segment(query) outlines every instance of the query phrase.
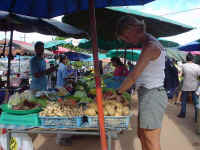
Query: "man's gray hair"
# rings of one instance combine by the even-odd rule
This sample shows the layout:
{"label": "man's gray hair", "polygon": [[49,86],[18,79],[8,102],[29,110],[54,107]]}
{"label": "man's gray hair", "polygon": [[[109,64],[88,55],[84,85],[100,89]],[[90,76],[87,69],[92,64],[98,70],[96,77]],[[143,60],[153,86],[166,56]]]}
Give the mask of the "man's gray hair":
{"label": "man's gray hair", "polygon": [[118,36],[122,34],[123,34],[123,32],[127,29],[132,26],[136,26],[141,27],[142,30],[140,31],[145,31],[145,25],[144,21],[141,21],[134,17],[129,15],[127,15],[122,17],[117,21],[116,28],[116,36]]}

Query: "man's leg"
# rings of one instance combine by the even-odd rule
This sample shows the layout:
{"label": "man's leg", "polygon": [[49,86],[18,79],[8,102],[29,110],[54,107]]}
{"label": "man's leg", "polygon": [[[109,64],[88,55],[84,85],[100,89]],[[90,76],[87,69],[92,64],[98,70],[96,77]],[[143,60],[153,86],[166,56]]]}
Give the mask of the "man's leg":
{"label": "man's leg", "polygon": [[144,145],[144,150],[161,150],[160,141],[160,135],[161,129],[145,129],[141,128],[139,129],[142,135],[142,137]]}
{"label": "man's leg", "polygon": [[181,110],[178,116],[179,117],[181,118],[185,118],[186,112],[186,107],[188,95],[189,92],[187,91],[182,91],[181,98]]}
{"label": "man's leg", "polygon": [[195,118],[195,121],[197,121],[197,111],[198,99],[198,95],[196,95],[195,91],[192,91],[192,98],[194,106],[195,116],[194,114]]}
{"label": "man's leg", "polygon": [[148,150],[145,148],[144,137],[143,133],[140,127],[139,118],[138,116],[138,124],[137,133],[140,140],[142,146],[142,150]]}

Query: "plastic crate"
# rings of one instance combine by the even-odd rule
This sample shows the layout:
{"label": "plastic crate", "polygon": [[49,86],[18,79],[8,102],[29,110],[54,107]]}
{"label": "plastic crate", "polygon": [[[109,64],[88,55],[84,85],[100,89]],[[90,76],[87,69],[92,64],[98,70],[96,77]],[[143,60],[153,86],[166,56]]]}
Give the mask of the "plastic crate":
{"label": "plastic crate", "polygon": [[0,119],[0,124],[9,125],[25,126],[36,126],[34,127],[40,126],[40,122],[38,118],[38,114],[37,113],[25,115],[17,115],[11,114],[4,112],[2,112]]}
{"label": "plastic crate", "polygon": [[[121,116],[117,117],[113,116],[104,116],[104,122],[105,128],[110,129],[128,129],[129,124],[130,120],[130,117],[132,116]],[[94,116],[88,116],[88,127],[91,128],[99,128],[99,126],[98,117]]]}
{"label": "plastic crate", "polygon": [[66,117],[44,117],[40,116],[39,118],[41,122],[41,126],[45,128],[80,128],[83,122],[82,119],[82,117],[70,117],[72,118]]}

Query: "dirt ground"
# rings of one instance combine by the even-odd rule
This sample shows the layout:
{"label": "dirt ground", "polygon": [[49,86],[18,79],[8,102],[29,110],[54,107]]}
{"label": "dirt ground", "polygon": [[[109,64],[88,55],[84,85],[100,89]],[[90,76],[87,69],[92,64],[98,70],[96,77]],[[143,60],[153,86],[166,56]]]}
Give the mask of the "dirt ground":
{"label": "dirt ground", "polygon": [[[188,104],[187,109],[187,115],[185,119],[178,118],[176,117],[180,109],[180,105],[169,104],[163,121],[163,127],[161,135],[161,140],[162,150],[200,150],[200,136],[195,134],[195,126],[193,109],[193,105]],[[50,135],[38,135],[34,137],[33,141],[35,150],[100,150],[100,140],[98,136],[77,136],[73,138],[73,147],[61,147],[58,145],[56,145],[56,134]],[[120,136],[120,138],[112,141],[112,150],[141,150],[141,145],[139,140],[137,136],[137,103],[135,100],[134,105],[134,114],[131,123],[132,131],[123,132]]]}

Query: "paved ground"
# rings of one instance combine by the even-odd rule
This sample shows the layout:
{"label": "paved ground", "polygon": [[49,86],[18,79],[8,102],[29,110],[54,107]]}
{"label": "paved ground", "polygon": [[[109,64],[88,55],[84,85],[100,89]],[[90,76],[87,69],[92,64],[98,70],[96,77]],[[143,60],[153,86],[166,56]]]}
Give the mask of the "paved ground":
{"label": "paved ground", "polygon": [[[177,115],[179,110],[180,110],[180,106],[175,105],[173,104],[169,104],[165,115],[163,123],[163,127],[161,137],[162,150],[200,150],[200,136],[195,135],[195,125],[193,117],[193,107],[192,105],[188,105],[188,110],[187,117],[184,119],[177,118],[176,115]],[[55,135],[48,135],[44,136],[42,135],[38,135],[38,136],[34,138],[34,144],[35,150],[100,150],[100,148],[99,137],[95,136],[87,136],[75,137],[73,140],[73,146],[71,147],[61,147],[55,144]],[[137,118],[137,106],[135,101],[134,106],[135,110],[134,111],[134,115],[132,121],[132,126],[133,130],[128,132],[125,132],[121,135],[119,140],[113,140],[112,144],[113,144],[112,150],[141,150],[141,146],[138,138],[136,132],[137,134]]]}

